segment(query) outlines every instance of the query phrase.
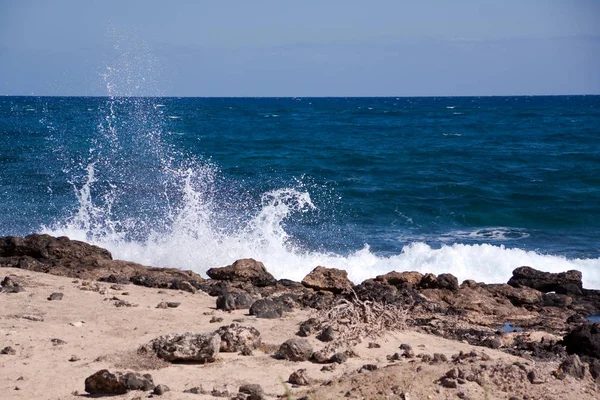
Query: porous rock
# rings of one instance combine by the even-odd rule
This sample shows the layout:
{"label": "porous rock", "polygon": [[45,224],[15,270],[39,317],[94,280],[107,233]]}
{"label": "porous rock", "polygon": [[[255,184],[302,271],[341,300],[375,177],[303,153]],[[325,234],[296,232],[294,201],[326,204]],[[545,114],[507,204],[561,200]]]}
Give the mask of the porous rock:
{"label": "porous rock", "polygon": [[85,383],[85,391],[91,394],[105,394],[110,395],[126,393],[131,390],[142,390],[147,391],[155,388],[151,374],[142,374],[131,372],[124,373],[118,372],[112,373],[105,369],[103,369],[86,378]]}
{"label": "porous rock", "polygon": [[281,345],[277,351],[276,355],[281,358],[292,361],[304,361],[309,360],[313,352],[312,346],[308,340],[300,338],[294,338],[288,340]]}
{"label": "porous rock", "polygon": [[329,291],[338,294],[348,291],[355,285],[348,279],[347,271],[334,268],[328,268],[321,266],[317,266],[302,280],[302,284],[307,287],[317,290]]}
{"label": "porous rock", "polygon": [[574,270],[570,270],[566,272],[558,273],[553,273],[540,271],[527,266],[522,266],[514,270],[512,276],[508,282],[509,285],[516,287],[529,287],[540,291],[544,293],[553,292],[568,295],[582,295],[582,275],[580,271]]}
{"label": "porous rock", "polygon": [[183,361],[204,363],[209,362],[214,362],[219,351],[221,343],[221,337],[216,333],[195,333],[188,332],[181,334],[172,334],[159,337],[140,347],[139,353],[154,353],[160,358],[166,361],[173,362]]}
{"label": "porous rock", "polygon": [[250,258],[246,259],[241,259],[228,266],[217,268],[211,268],[206,272],[209,277],[213,279],[218,280],[241,282],[248,282],[257,287],[271,286],[277,283],[276,279],[266,270],[263,263]]}
{"label": "porous rock", "polygon": [[221,337],[220,348],[220,352],[232,352],[243,351],[247,349],[256,349],[260,346],[261,342],[260,332],[256,328],[248,326],[244,326],[234,323],[228,326],[222,326],[215,332]]}

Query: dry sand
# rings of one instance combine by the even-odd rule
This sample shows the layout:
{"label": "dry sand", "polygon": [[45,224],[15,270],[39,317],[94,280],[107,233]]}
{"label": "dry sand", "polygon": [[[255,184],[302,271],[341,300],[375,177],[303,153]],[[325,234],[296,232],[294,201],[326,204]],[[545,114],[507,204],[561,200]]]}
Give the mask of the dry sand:
{"label": "dry sand", "polygon": [[[0,349],[9,345],[17,351],[15,355],[0,355],[0,399],[73,399],[90,396],[84,392],[84,379],[102,368],[112,371],[139,371],[152,374],[155,384],[166,384],[172,390],[159,397],[166,399],[214,399],[213,395],[184,393],[185,389],[200,386],[207,391],[227,389],[233,397],[242,383],[259,383],[268,398],[285,397],[286,385],[295,399],[307,394],[312,399],[362,398],[367,399],[508,399],[512,396],[522,400],[526,394],[531,399],[599,399],[598,386],[589,379],[579,380],[569,377],[564,380],[555,379],[551,373],[559,366],[555,363],[536,363],[487,348],[479,348],[463,343],[412,331],[393,332],[376,339],[366,339],[354,349],[357,355],[329,372],[321,372],[322,364],[276,360],[272,355],[281,343],[295,336],[299,324],[310,316],[311,310],[297,310],[280,319],[257,319],[243,310],[227,313],[215,309],[215,299],[202,292],[194,294],[179,291],[153,289],[130,285],[119,287],[103,282],[89,282],[17,269],[3,268],[2,276],[11,275],[24,284],[26,291],[19,293],[0,293]],[[220,353],[217,361],[210,364],[169,364],[137,356],[135,349],[160,335],[187,332],[210,332],[235,321],[257,328],[265,345],[251,356],[243,356],[236,353]],[[481,368],[483,364],[491,371],[484,385],[469,381],[455,389],[442,387],[438,380],[452,367],[451,356],[461,351],[468,353],[473,350],[486,354],[490,359],[465,360],[464,368]],[[450,358],[448,362],[435,364],[422,362],[417,358],[389,362],[386,357],[398,351],[401,343],[410,344],[416,353],[441,353]],[[528,369],[536,367],[546,382],[535,385],[514,377],[515,363],[519,363]],[[309,387],[293,387],[285,382],[291,373],[303,367],[313,384]],[[121,399],[149,398],[149,392],[134,391],[110,398]],[[155,306],[162,301],[181,302],[178,308],[159,309]],[[364,364],[376,364],[379,368],[372,372],[357,373]],[[114,297],[138,305],[134,307],[116,307]],[[63,300],[48,301],[47,297],[54,292],[63,292]],[[317,350],[324,345],[312,336],[309,340]],[[210,323],[212,316],[223,317],[222,323]],[[381,348],[369,348],[368,342],[376,342]],[[67,343],[56,345],[51,339],[59,339]]]}

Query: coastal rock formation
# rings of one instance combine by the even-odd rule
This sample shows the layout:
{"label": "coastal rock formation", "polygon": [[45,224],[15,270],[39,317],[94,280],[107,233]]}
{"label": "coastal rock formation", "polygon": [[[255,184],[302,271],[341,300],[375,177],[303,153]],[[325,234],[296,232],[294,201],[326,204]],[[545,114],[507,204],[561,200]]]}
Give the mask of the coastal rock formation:
{"label": "coastal rock formation", "polygon": [[216,332],[221,338],[220,349],[221,352],[233,352],[242,351],[248,349],[252,350],[258,348],[261,343],[260,333],[256,328],[248,326],[242,326],[235,323],[228,326],[224,326],[218,329]]}
{"label": "coastal rock formation", "polygon": [[241,259],[226,267],[214,268],[209,269],[206,273],[211,279],[235,282],[248,282],[257,287],[270,286],[275,285],[277,281],[266,269],[263,263],[250,258],[246,259]]}
{"label": "coastal rock formation", "polygon": [[173,334],[159,337],[144,345],[138,351],[143,354],[152,353],[165,361],[176,362],[182,361],[187,362],[197,362],[201,363],[214,362],[221,346],[221,336],[216,333],[205,333],[201,334],[195,333],[188,332],[181,334]]}
{"label": "coastal rock formation", "polygon": [[149,391],[155,388],[151,374],[141,374],[133,372],[124,373],[118,372],[112,373],[104,369],[97,372],[85,379],[85,391],[91,394],[106,395],[111,395],[124,394],[131,390],[138,390]]}
{"label": "coastal rock formation", "polygon": [[563,339],[563,343],[566,347],[567,352],[571,354],[576,354],[582,356],[587,356],[600,359],[600,323],[587,323],[576,327],[567,334]]}
{"label": "coastal rock formation", "polygon": [[348,278],[347,271],[334,268],[328,268],[321,266],[317,266],[302,280],[302,284],[307,287],[317,290],[329,291],[335,294],[339,294],[350,290],[354,285]]}
{"label": "coastal rock formation", "polygon": [[515,287],[529,287],[540,291],[544,293],[551,292],[568,295],[582,295],[582,275],[580,271],[572,270],[561,273],[552,273],[539,271],[527,266],[523,266],[514,270],[512,276],[508,282],[509,285]]}

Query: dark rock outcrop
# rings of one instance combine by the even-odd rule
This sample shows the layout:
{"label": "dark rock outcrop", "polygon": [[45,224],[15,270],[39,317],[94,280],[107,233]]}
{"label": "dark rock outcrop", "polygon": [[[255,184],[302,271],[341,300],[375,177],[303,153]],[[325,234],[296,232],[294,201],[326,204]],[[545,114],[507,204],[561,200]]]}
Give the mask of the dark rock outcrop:
{"label": "dark rock outcrop", "polygon": [[551,292],[555,292],[559,294],[572,295],[582,295],[582,275],[580,271],[572,270],[561,273],[552,273],[539,271],[527,266],[517,268],[513,271],[513,275],[508,282],[509,285],[515,287],[529,287],[540,291],[544,293]]}
{"label": "dark rock outcrop", "polygon": [[151,374],[141,374],[132,372],[124,373],[118,372],[112,373],[105,369],[99,371],[85,379],[85,391],[91,394],[102,394],[111,395],[124,394],[131,390],[138,390],[149,391],[155,388]]}
{"label": "dark rock outcrop", "polygon": [[334,268],[327,268],[322,266],[318,266],[312,271],[302,280],[302,284],[307,287],[317,290],[329,291],[338,294],[349,291],[354,285],[348,278],[347,271]]}
{"label": "dark rock outcrop", "polygon": [[276,285],[277,281],[266,269],[263,263],[250,258],[246,259],[241,259],[226,267],[212,268],[207,271],[207,275],[211,278],[217,280],[236,282],[248,282],[255,286],[260,287]]}
{"label": "dark rock outcrop", "polygon": [[567,352],[570,354],[576,354],[580,356],[587,356],[600,359],[600,323],[589,323],[575,327],[563,339],[563,343],[566,347]]}
{"label": "dark rock outcrop", "polygon": [[313,352],[312,346],[308,340],[304,339],[297,338],[293,338],[288,340],[281,345],[276,354],[280,358],[292,361],[304,361],[309,360]]}
{"label": "dark rock outcrop", "polygon": [[254,315],[258,318],[273,319],[282,317],[283,313],[283,304],[274,300],[270,299],[260,299],[255,301],[250,308],[249,313],[250,315]]}
{"label": "dark rock outcrop", "polygon": [[216,333],[206,333],[200,334],[187,332],[182,334],[172,334],[159,337],[140,347],[139,352],[143,354],[153,353],[163,360],[171,362],[196,362],[201,363],[214,362],[221,346],[221,336]]}

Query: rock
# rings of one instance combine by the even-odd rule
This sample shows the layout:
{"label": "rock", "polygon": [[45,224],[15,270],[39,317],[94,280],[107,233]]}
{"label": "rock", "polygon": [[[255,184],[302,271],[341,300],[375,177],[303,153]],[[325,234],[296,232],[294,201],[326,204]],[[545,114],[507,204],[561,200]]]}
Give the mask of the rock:
{"label": "rock", "polygon": [[586,370],[585,366],[581,361],[578,355],[574,354],[567,357],[559,366],[558,370],[553,374],[559,379],[564,379],[568,375],[572,376],[578,379],[584,379],[586,374]]}
{"label": "rock", "polygon": [[173,362],[180,361],[205,363],[208,362],[214,362],[219,351],[221,343],[221,337],[215,333],[205,333],[201,334],[195,333],[188,332],[181,334],[172,334],[159,337],[140,347],[139,353],[154,353],[160,358],[166,361]]}
{"label": "rock", "polygon": [[80,358],[76,355],[72,355],[68,361],[71,362],[81,361],[80,360]]}
{"label": "rock", "polygon": [[50,301],[55,301],[62,300],[63,298],[63,293],[57,292],[50,294],[50,296],[46,299]]}
{"label": "rock", "polygon": [[493,336],[485,339],[482,344],[487,347],[494,349],[498,349],[498,348],[502,347],[503,344],[501,339],[497,337]]}
{"label": "rock", "polygon": [[403,350],[408,350],[413,351],[412,345],[411,347],[409,344],[402,343],[404,344],[402,344],[398,347]]}
{"label": "rock", "polygon": [[14,281],[11,277],[7,276],[6,276],[0,284],[0,293],[17,293],[25,291],[25,290],[19,282]]}
{"label": "rock", "polygon": [[582,295],[582,275],[580,271],[572,270],[561,273],[552,273],[539,271],[527,266],[517,268],[513,271],[513,275],[508,282],[509,285],[515,287],[529,287],[540,291],[544,293],[555,292],[559,294],[572,295]]}
{"label": "rock", "polygon": [[214,316],[210,319],[209,323],[219,323],[223,321],[223,318],[222,317],[218,317]]}
{"label": "rock", "polygon": [[580,356],[584,355],[596,358],[600,358],[600,323],[589,323],[577,326],[566,335],[563,339],[563,343],[566,347],[567,352],[570,354],[576,354]]}
{"label": "rock", "polygon": [[306,370],[307,369],[299,369],[291,374],[288,379],[288,382],[291,384],[301,386],[305,386],[310,384],[310,381],[307,375]]}
{"label": "rock", "polygon": [[313,351],[312,346],[306,339],[297,338],[293,338],[288,340],[281,345],[277,351],[276,355],[281,358],[292,361],[306,361],[310,359],[312,355]]}
{"label": "rock", "polygon": [[55,346],[67,344],[67,342],[63,340],[56,338],[52,338],[51,341],[54,347]]}
{"label": "rock", "polygon": [[235,298],[230,293],[226,293],[219,296],[218,297],[216,301],[216,308],[220,310],[227,311],[232,311],[236,309],[236,305]]}
{"label": "rock", "polygon": [[459,286],[457,278],[453,274],[444,273],[437,276],[435,284],[436,288],[441,289],[449,290],[455,292],[459,290]]}
{"label": "rock", "polygon": [[197,290],[196,289],[190,282],[186,281],[179,281],[173,288],[188,292],[193,294],[196,293]]}
{"label": "rock", "polygon": [[535,370],[531,370],[527,375],[528,380],[533,384],[541,384],[545,383],[545,380],[541,377],[539,372]]}
{"label": "rock", "polygon": [[167,307],[170,308],[176,308],[180,306],[182,304],[179,302],[167,302]]}
{"label": "rock", "polygon": [[0,350],[0,354],[7,355],[14,355],[16,354],[16,350],[10,346],[7,346]]}
{"label": "rock", "polygon": [[416,288],[423,277],[423,274],[415,271],[411,271],[399,272],[393,271],[383,275],[379,275],[374,279],[388,285],[405,287],[412,288]]}
{"label": "rock", "polygon": [[317,319],[315,318],[308,318],[310,319],[304,321],[300,324],[298,333],[296,334],[299,336],[305,337],[309,336],[314,333],[315,333],[319,324]]}
{"label": "rock", "polygon": [[329,342],[333,341],[337,338],[338,334],[337,333],[332,326],[329,326],[324,329],[321,332],[317,337],[318,340],[325,342]]}
{"label": "rock", "polygon": [[558,307],[565,308],[569,306],[573,303],[573,297],[562,294],[554,293],[545,293],[542,298],[544,306]]}
{"label": "rock", "polygon": [[362,301],[375,301],[380,303],[389,304],[396,303],[399,299],[399,290],[394,286],[371,280],[367,280],[354,288],[357,297]]}
{"label": "rock", "polygon": [[248,395],[247,400],[262,400],[266,397],[264,397],[264,392],[261,386],[257,384],[245,384],[239,387],[239,393],[243,393]]}
{"label": "rock", "polygon": [[34,315],[30,315],[26,314],[28,315],[21,315],[21,318],[35,322],[43,322],[44,320],[44,318],[40,316]]}
{"label": "rock", "polygon": [[458,387],[458,383],[457,383],[456,379],[451,378],[447,377],[443,377],[440,381],[440,383],[443,387],[448,388],[452,388],[454,389]]}
{"label": "rock", "polygon": [[160,302],[156,307],[156,308],[161,309],[167,309],[168,307],[167,302]]}
{"label": "rock", "polygon": [[167,392],[171,390],[170,389],[167,385],[161,384],[160,384],[156,386],[153,391],[153,394],[158,395],[162,395]]}
{"label": "rock", "polygon": [[205,393],[203,388],[201,386],[199,387],[194,387],[187,389],[184,390],[183,393],[199,394],[203,394]]}
{"label": "rock", "polygon": [[374,371],[378,369],[377,365],[373,364],[365,364],[359,369],[359,373],[364,371],[368,371],[370,372]]}
{"label": "rock", "polygon": [[302,284],[307,287],[317,290],[329,291],[338,294],[348,291],[354,286],[347,276],[347,271],[334,268],[327,268],[322,266],[318,266],[312,271],[302,280]]}
{"label": "rock", "polygon": [[345,352],[337,352],[329,359],[329,363],[330,362],[338,364],[341,364],[347,361],[349,357],[347,353]]}
{"label": "rock", "polygon": [[283,313],[283,308],[282,304],[271,299],[260,299],[255,301],[250,308],[249,313],[250,315],[254,315],[258,318],[274,319],[282,317]]}
{"label": "rock", "polygon": [[124,394],[131,390],[141,390],[148,391],[154,389],[154,385],[152,376],[148,374],[142,375],[138,373],[129,372],[124,374],[119,372],[112,373],[105,369],[99,371],[85,379],[85,391],[91,394],[104,394],[109,395]]}
{"label": "rock", "polygon": [[243,326],[234,323],[228,326],[224,326],[218,329],[216,332],[221,338],[220,347],[220,352],[233,352],[242,351],[246,349],[257,349],[261,344],[260,332],[256,328],[248,326]]}
{"label": "rock", "polygon": [[423,289],[433,289],[437,288],[437,281],[436,283],[437,278],[435,274],[430,273],[426,273],[422,278],[418,285],[418,288]]}
{"label": "rock", "polygon": [[272,286],[277,283],[276,279],[266,270],[263,263],[250,258],[246,259],[241,259],[228,266],[219,268],[211,268],[206,272],[209,277],[216,280],[222,280],[236,282],[248,282],[257,287]]}

